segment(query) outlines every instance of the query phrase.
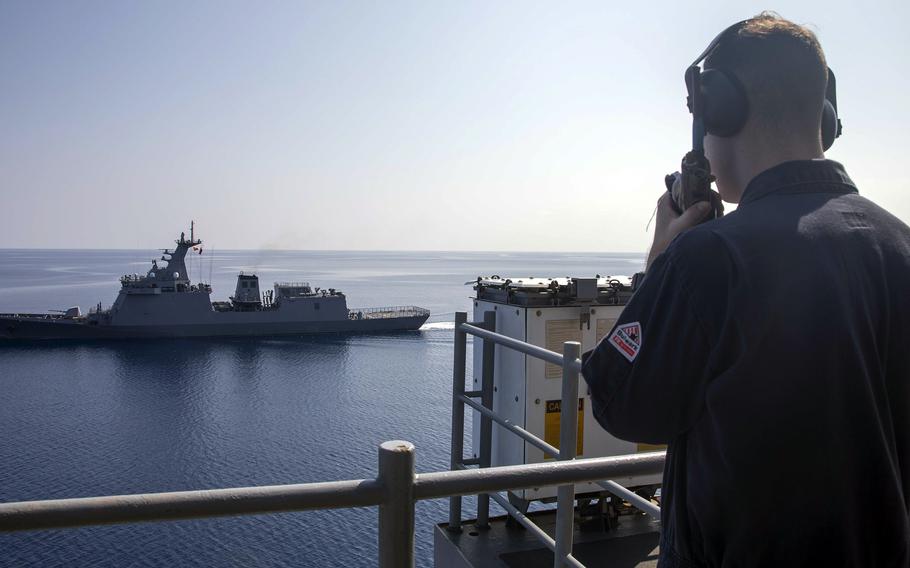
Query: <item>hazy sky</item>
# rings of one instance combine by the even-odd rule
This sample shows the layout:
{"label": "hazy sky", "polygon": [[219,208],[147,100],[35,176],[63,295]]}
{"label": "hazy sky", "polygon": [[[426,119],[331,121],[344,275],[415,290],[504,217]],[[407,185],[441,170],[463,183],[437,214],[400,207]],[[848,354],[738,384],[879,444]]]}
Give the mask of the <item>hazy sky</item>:
{"label": "hazy sky", "polygon": [[863,194],[910,222],[910,180],[904,171],[910,122],[905,102],[910,91],[910,2],[788,2],[777,5],[751,2],[318,2],[117,2],[1,0],[0,5],[0,247],[163,248],[195,218],[202,237],[216,248],[645,251],[651,237],[644,231],[667,171],[675,170],[691,138],[682,74],[686,66],[723,27],[768,8],[814,28],[836,73],[844,135],[827,155],[844,163]]}

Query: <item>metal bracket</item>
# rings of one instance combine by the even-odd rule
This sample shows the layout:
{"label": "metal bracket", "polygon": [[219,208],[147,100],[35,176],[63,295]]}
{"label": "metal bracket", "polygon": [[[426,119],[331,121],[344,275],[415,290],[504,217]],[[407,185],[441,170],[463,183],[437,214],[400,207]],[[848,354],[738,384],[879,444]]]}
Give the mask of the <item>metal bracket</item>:
{"label": "metal bracket", "polygon": [[584,306],[583,311],[580,312],[579,317],[579,330],[583,330],[583,325],[587,324],[587,329],[590,330],[591,328],[591,320],[589,308]]}

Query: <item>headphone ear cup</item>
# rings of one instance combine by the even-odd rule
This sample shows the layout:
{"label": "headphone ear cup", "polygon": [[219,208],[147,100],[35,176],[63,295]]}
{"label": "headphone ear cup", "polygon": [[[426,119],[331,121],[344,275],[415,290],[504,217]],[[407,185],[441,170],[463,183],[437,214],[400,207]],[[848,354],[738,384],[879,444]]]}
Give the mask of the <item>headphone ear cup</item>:
{"label": "headphone ear cup", "polygon": [[703,120],[706,132],[721,137],[729,137],[738,133],[745,123],[748,116],[748,101],[744,90],[738,80],[730,74],[720,69],[708,69],[702,71],[700,79],[701,89]]}
{"label": "headphone ear cup", "polygon": [[823,106],[821,121],[821,138],[824,151],[827,151],[833,144],[838,135],[838,120],[837,113],[832,103],[826,99]]}

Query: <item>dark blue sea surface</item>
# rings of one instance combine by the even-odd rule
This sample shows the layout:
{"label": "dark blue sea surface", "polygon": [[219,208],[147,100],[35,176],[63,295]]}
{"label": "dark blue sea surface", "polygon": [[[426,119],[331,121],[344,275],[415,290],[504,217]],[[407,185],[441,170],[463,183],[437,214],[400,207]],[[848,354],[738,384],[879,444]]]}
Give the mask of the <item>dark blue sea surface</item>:
{"label": "dark blue sea surface", "polygon": [[[433,315],[421,331],[385,335],[206,340],[202,339],[0,345],[0,502],[375,477],[377,445],[388,439],[406,439],[416,444],[418,472],[448,470],[453,321],[455,310],[470,311],[471,287],[463,284],[479,275],[584,276],[633,273],[641,268],[643,255],[555,253],[478,253],[206,251],[190,265],[191,279],[213,282],[215,300],[231,296],[238,271],[256,272],[266,288],[272,281],[301,280],[345,291],[350,307],[414,304],[431,309]],[[0,566],[172,567],[183,566],[374,566],[377,552],[376,508],[355,509],[0,534]],[[112,303],[119,287],[119,275],[146,272],[154,251],[0,250],[0,312],[37,312]],[[432,526],[448,517],[446,500],[417,503],[417,565],[432,566]]]}

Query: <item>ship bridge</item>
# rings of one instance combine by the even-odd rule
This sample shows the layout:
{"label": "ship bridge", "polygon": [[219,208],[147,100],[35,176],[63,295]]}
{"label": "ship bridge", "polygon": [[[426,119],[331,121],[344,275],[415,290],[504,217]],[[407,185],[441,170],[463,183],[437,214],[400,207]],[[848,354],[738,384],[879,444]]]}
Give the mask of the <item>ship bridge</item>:
{"label": "ship bridge", "polygon": [[[124,275],[120,278],[121,286],[121,291],[127,294],[145,294],[154,295],[173,292],[211,292],[210,286],[206,284],[191,285],[185,259],[187,254],[192,251],[201,253],[202,240],[194,237],[194,222],[191,222],[190,235],[187,240],[185,233],[181,232],[180,237],[175,240],[176,248],[172,251],[168,249],[163,249],[161,258],[152,261],[152,266],[145,275],[137,274]],[[158,264],[159,260],[165,262],[163,266]]]}

